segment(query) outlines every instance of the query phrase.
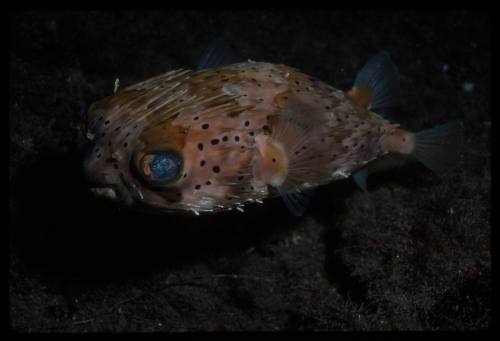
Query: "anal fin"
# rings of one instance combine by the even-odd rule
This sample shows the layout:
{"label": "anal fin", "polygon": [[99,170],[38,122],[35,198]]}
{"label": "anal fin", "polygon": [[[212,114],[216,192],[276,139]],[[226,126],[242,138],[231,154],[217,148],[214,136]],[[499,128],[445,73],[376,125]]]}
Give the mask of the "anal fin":
{"label": "anal fin", "polygon": [[362,168],[354,173],[353,174],[352,176],[354,181],[359,188],[364,192],[367,192],[367,183],[368,171],[366,168]]}

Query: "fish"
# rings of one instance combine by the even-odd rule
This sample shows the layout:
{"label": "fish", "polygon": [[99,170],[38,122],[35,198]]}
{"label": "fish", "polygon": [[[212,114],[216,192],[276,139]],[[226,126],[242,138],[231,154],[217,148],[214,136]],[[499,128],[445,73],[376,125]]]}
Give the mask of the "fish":
{"label": "fish", "polygon": [[252,61],[235,62],[229,55],[227,46],[219,40],[206,49],[196,69],[176,69],[127,87],[92,104],[89,109],[87,135],[92,144],[84,160],[85,175],[92,193],[132,207],[170,214],[204,214],[235,210],[243,211],[247,204],[264,203],[266,199],[281,196],[290,212],[297,217],[303,215],[315,188],[352,176],[357,185],[366,192],[366,178],[375,169],[380,169],[381,160],[393,155],[416,159],[442,177],[459,161],[462,123],[454,121],[417,132],[408,131],[378,113],[399,103],[399,72],[387,52],[380,52],[368,61],[358,74],[351,89],[343,91],[287,65]]}

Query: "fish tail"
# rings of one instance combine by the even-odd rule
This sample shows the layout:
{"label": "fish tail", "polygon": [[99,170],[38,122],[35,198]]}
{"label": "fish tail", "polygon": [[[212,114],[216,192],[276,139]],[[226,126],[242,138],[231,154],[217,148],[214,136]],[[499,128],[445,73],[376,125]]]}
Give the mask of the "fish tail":
{"label": "fish tail", "polygon": [[448,123],[415,133],[415,146],[412,154],[417,160],[421,162],[440,176],[442,176],[455,166],[459,162],[462,140],[462,126],[461,122],[455,121]]}

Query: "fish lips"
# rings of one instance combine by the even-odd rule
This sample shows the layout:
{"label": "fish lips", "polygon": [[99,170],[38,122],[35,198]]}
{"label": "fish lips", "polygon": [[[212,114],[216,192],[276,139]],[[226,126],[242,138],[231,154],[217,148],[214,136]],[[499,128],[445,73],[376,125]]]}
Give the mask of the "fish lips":
{"label": "fish lips", "polygon": [[117,202],[123,202],[128,205],[132,204],[134,200],[131,191],[122,175],[109,167],[99,168],[99,164],[86,161],[84,163],[84,170],[87,186],[90,191],[97,196],[102,197]]}

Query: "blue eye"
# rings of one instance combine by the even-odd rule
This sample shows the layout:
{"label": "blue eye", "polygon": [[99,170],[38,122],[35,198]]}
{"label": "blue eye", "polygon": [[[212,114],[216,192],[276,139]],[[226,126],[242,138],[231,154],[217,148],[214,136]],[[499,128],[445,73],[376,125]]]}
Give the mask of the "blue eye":
{"label": "blue eye", "polygon": [[182,162],[181,158],[177,153],[171,152],[161,152],[154,155],[150,155],[148,159],[149,163],[150,174],[151,180],[155,181],[166,182],[170,181],[176,178],[179,174]]}

